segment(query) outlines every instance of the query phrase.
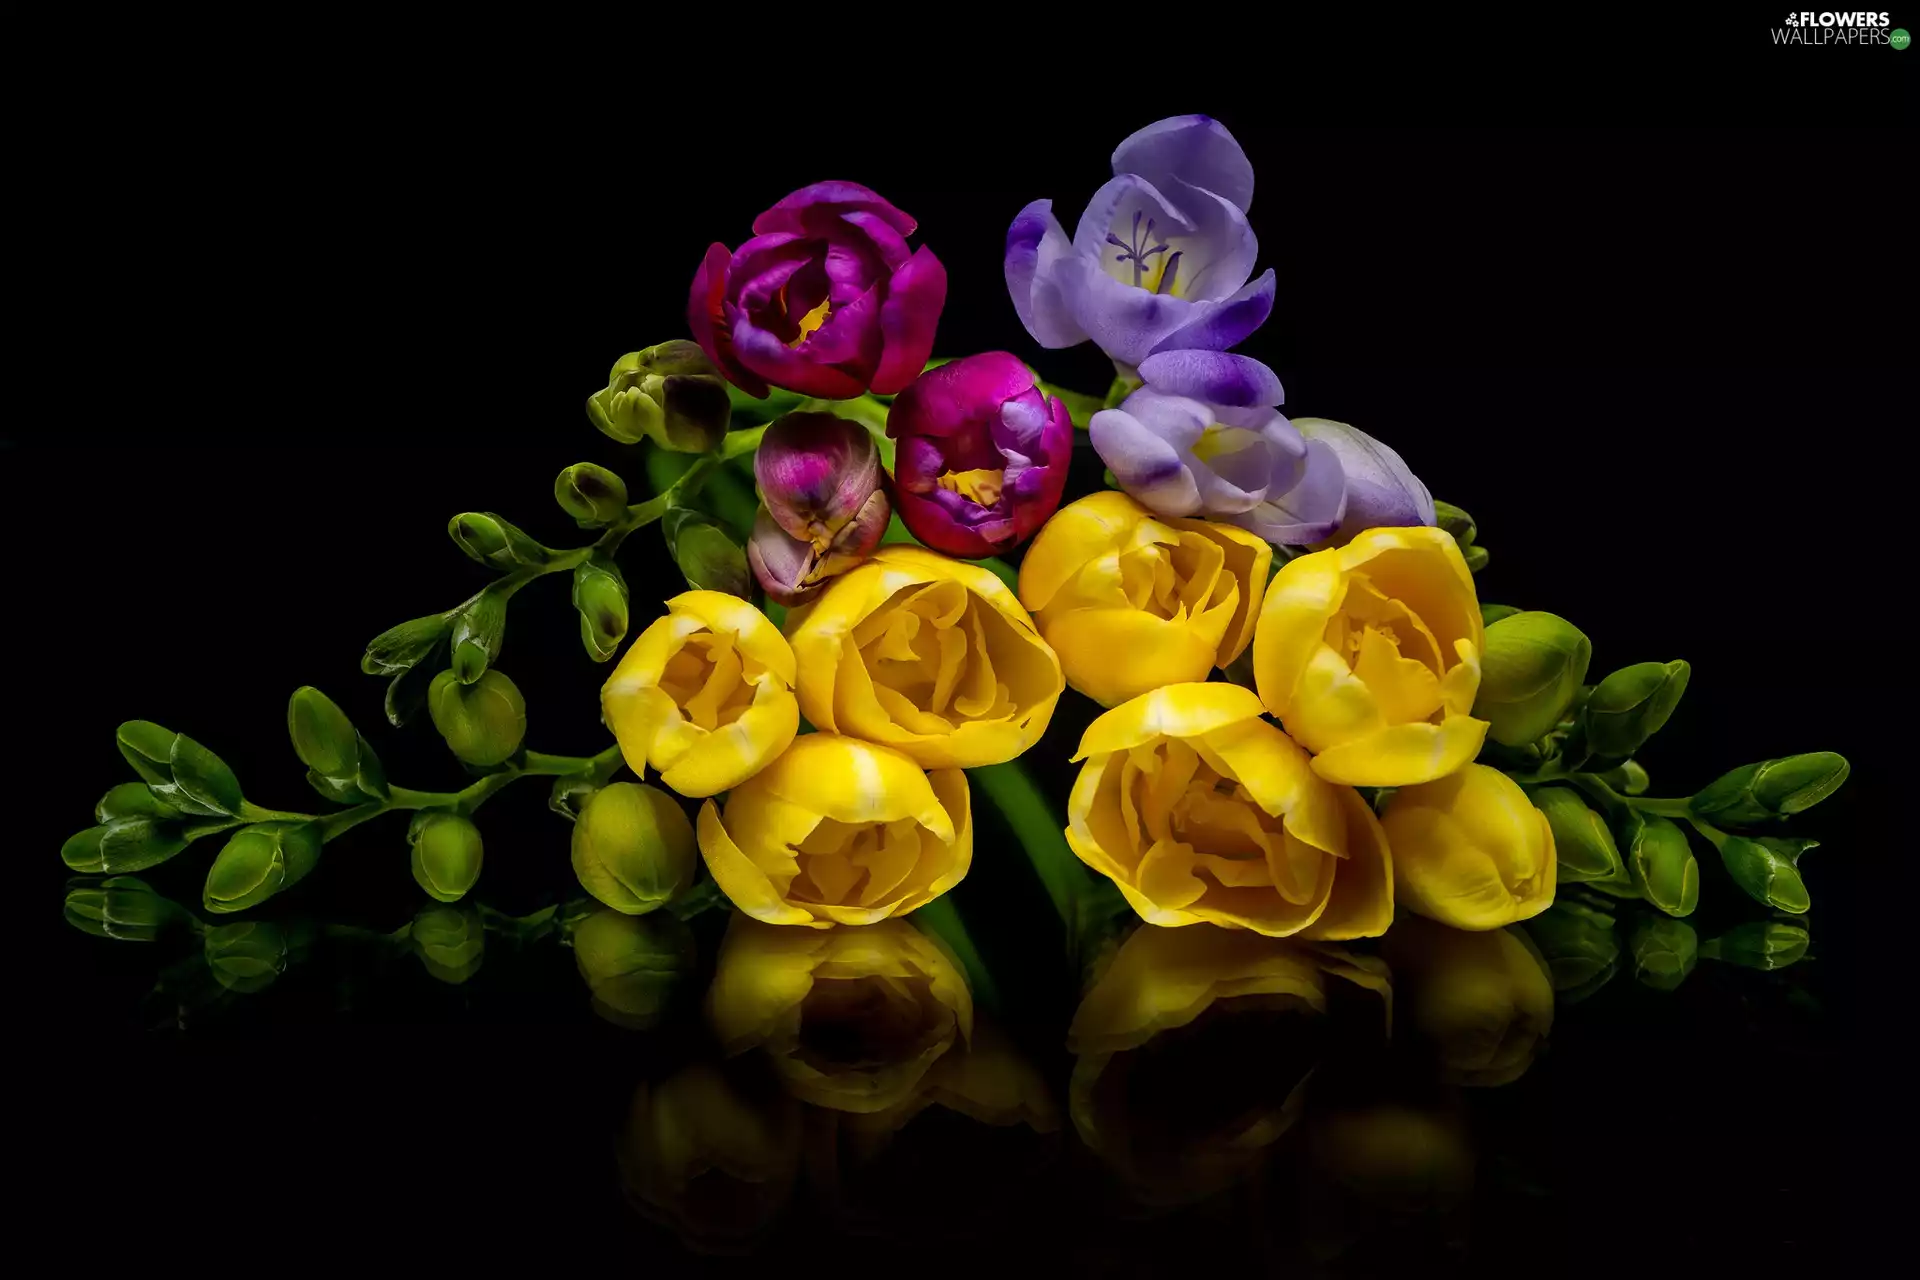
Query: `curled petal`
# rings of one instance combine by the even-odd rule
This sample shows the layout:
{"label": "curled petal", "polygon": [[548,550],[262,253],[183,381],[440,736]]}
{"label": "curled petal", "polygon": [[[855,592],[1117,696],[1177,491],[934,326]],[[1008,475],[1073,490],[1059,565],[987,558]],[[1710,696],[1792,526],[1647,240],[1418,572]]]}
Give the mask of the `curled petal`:
{"label": "curled petal", "polygon": [[878,368],[873,375],[871,389],[877,394],[896,394],[919,376],[931,356],[936,339],[937,324],[946,299],[947,279],[945,268],[927,247],[923,246],[893,275],[879,321],[884,347]]}
{"label": "curled petal", "polygon": [[1254,191],[1254,173],[1247,155],[1227,129],[1215,119],[1202,115],[1186,115],[1160,120],[1132,134],[1117,147],[1112,156],[1113,173],[1134,173],[1165,189],[1176,179],[1214,192],[1244,211],[1250,209]]}
{"label": "curled petal", "polygon": [[1052,211],[1050,199],[1031,203],[1015,217],[1008,231],[1004,269],[1009,291],[1020,321],[1042,347],[1053,348],[1071,347],[1087,340],[1088,335],[1074,319],[1056,277],[1057,263],[1073,254],[1072,244]]}
{"label": "curled petal", "polygon": [[1317,418],[1296,419],[1294,425],[1306,439],[1322,441],[1338,456],[1346,482],[1347,508],[1338,533],[1348,537],[1374,527],[1432,525],[1437,521],[1431,494],[1394,450],[1350,425]]}
{"label": "curled petal", "polygon": [[814,210],[824,210],[836,214],[853,211],[872,214],[903,236],[911,235],[918,226],[914,219],[865,186],[847,181],[827,181],[812,184],[789,194],[754,220],[753,227],[755,234],[762,235],[778,231],[802,229],[801,215]]}
{"label": "curled petal", "polygon": [[1142,362],[1138,372],[1148,385],[1160,392],[1230,407],[1272,407],[1283,403],[1284,393],[1277,375],[1266,365],[1249,357],[1211,350],[1176,350],[1152,355]]}
{"label": "curled petal", "polygon": [[1263,324],[1272,311],[1276,288],[1275,273],[1270,269],[1230,297],[1196,310],[1171,329],[1161,334],[1141,357],[1158,352],[1186,349],[1226,350],[1242,342]]}
{"label": "curled petal", "polygon": [[[1215,304],[1198,304],[1170,295],[1155,294],[1111,277],[1092,258],[1078,256],[1060,261],[1054,273],[1062,296],[1076,323],[1114,360],[1134,367],[1160,347],[1207,345],[1226,346],[1232,343],[1174,343],[1166,340],[1190,325],[1200,311]],[[1257,327],[1258,321],[1246,328],[1246,333]]]}
{"label": "curled petal", "polygon": [[1346,494],[1344,475],[1338,456],[1323,440],[1309,440],[1306,444],[1306,464],[1300,480],[1282,494],[1273,494],[1244,514],[1225,517],[1275,544],[1306,545],[1326,539],[1339,526],[1345,510]]}
{"label": "curled petal", "polygon": [[1181,451],[1169,439],[1151,429],[1123,408],[1098,411],[1090,418],[1089,437],[1099,455],[1129,495],[1162,515],[1185,516],[1199,511],[1201,503],[1198,485]]}

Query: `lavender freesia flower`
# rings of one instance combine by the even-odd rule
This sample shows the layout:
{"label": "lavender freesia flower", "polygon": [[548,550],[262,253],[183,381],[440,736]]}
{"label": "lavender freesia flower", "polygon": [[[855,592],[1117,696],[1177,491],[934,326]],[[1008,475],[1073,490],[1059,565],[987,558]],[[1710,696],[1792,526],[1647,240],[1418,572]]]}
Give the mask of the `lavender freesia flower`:
{"label": "lavender freesia flower", "polygon": [[1115,176],[1095,193],[1069,241],[1048,200],[1034,201],[1017,215],[1008,233],[1004,271],[1016,310],[1028,331],[1045,348],[1069,347],[1090,339],[1118,363],[1133,368],[1155,353],[1186,349],[1227,350],[1263,324],[1273,306],[1275,283],[1271,269],[1250,283],[1258,242],[1247,220],[1255,182],[1246,154],[1223,126],[1206,116],[1192,115],[1160,120],[1125,139],[1111,157]]}
{"label": "lavender freesia flower", "polygon": [[1284,395],[1274,372],[1252,358],[1214,351],[1180,350],[1149,356],[1138,368],[1146,383],[1117,408],[1094,413],[1089,426],[1093,445],[1124,490],[1157,513],[1175,517],[1197,516],[1242,526],[1271,542],[1304,546],[1325,539],[1340,527],[1347,508],[1346,479],[1339,450],[1326,440],[1307,438],[1276,410]]}
{"label": "lavender freesia flower", "polygon": [[1338,456],[1345,476],[1346,506],[1342,520],[1333,537],[1341,543],[1369,528],[1436,525],[1435,504],[1427,487],[1415,476],[1395,450],[1348,424],[1317,418],[1295,418],[1292,423],[1307,442],[1322,442]]}
{"label": "lavender freesia flower", "polygon": [[929,370],[897,397],[888,415],[887,434],[898,441],[894,474],[897,507],[903,523],[923,544],[950,555],[972,559],[999,554],[1031,536],[1058,507],[1066,481],[1074,431],[1066,405],[1040,391],[1029,368],[1007,352],[986,352]]}

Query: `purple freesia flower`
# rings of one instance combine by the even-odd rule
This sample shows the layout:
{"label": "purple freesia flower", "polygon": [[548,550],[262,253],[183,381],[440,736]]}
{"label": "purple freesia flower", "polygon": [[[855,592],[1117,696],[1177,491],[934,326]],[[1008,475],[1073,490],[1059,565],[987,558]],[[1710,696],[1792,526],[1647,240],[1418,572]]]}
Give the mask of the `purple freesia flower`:
{"label": "purple freesia flower", "polygon": [[1008,233],[1004,270],[1014,305],[1025,327],[1042,346],[1061,349],[1091,339],[1119,364],[1136,367],[1154,353],[1186,349],[1225,350],[1245,339],[1266,319],[1273,306],[1275,283],[1271,269],[1249,284],[1258,242],[1246,218],[1255,185],[1250,161],[1226,128],[1205,115],[1164,119],[1131,135],[1112,154],[1115,177],[1096,192],[1069,241],[1048,200],[1034,201],[1017,215]]}
{"label": "purple freesia flower", "polygon": [[1170,517],[1198,516],[1242,526],[1271,542],[1303,546],[1325,539],[1340,527],[1347,508],[1346,478],[1339,450],[1326,440],[1307,438],[1274,408],[1284,399],[1279,379],[1268,367],[1248,357],[1204,350],[1175,350],[1147,357],[1138,368],[1146,383],[1116,408],[1096,412],[1089,421],[1092,444],[1123,489],[1148,508]]}
{"label": "purple freesia flower", "polygon": [[1435,504],[1427,487],[1415,476],[1395,450],[1348,424],[1317,418],[1294,418],[1293,424],[1307,442],[1324,442],[1339,458],[1345,478],[1346,504],[1343,518],[1333,537],[1341,543],[1369,528],[1436,525]]}
{"label": "purple freesia flower", "polygon": [[824,399],[847,399],[869,392],[895,394],[921,372],[930,356],[947,289],[946,270],[927,247],[910,250],[905,239],[917,229],[915,220],[869,189],[851,182],[820,182],[792,193],[753,221],[754,237],[730,252],[724,243],[712,244],[692,283],[687,313],[693,337],[730,382],[755,397],[767,396],[769,385]]}
{"label": "purple freesia flower", "polygon": [[887,434],[898,441],[894,472],[896,509],[907,528],[922,544],[952,556],[978,558],[1000,554],[1032,535],[1058,507],[1066,483],[1074,429],[1065,403],[1039,390],[1032,373],[1017,357],[1005,352],[986,352],[930,369],[896,398],[888,415]]}

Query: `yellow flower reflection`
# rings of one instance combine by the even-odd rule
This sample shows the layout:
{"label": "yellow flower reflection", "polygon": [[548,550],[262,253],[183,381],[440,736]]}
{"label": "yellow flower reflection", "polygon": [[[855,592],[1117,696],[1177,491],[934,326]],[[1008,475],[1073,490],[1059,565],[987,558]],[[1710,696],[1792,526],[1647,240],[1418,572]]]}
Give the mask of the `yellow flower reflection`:
{"label": "yellow flower reflection", "polygon": [[857,1112],[882,1111],[907,1100],[935,1062],[971,1033],[973,1012],[970,992],[958,969],[938,944],[903,921],[891,920],[863,928],[838,928],[821,931],[780,928],[736,913],[721,946],[707,1003],[709,1020],[726,1054],[761,1048],[797,1097],[827,1109]]}
{"label": "yellow flower reflection", "polygon": [[1545,962],[1518,928],[1468,932],[1413,916],[1399,920],[1382,945],[1414,1028],[1434,1045],[1447,1077],[1464,1085],[1492,1086],[1510,1083],[1526,1072],[1553,1023],[1553,991]]}
{"label": "yellow flower reflection", "polygon": [[[1391,991],[1384,964],[1337,948],[1212,928],[1169,929],[1143,924],[1117,949],[1083,1000],[1069,1029],[1068,1047],[1076,1056],[1070,1087],[1070,1114],[1082,1139],[1148,1200],[1187,1200],[1207,1195],[1250,1171],[1300,1115],[1305,1082],[1334,1038],[1350,1034],[1379,1037],[1390,1023]],[[1357,988],[1367,1020],[1357,1027],[1335,1019],[1334,989]]]}

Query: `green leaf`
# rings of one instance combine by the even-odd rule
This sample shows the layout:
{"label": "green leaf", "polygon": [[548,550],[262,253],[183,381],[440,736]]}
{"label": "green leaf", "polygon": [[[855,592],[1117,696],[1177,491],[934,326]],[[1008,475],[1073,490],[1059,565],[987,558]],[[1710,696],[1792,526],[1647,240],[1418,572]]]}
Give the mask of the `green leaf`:
{"label": "green leaf", "polygon": [[387,630],[370,641],[361,661],[362,671],[374,675],[395,675],[413,668],[435,653],[447,638],[451,625],[450,614],[437,614],[410,620]]}
{"label": "green leaf", "polygon": [[399,669],[390,682],[384,698],[384,709],[389,722],[395,727],[403,727],[425,706],[427,692],[433,680],[438,674],[445,645],[436,646],[436,651],[411,667]]}

